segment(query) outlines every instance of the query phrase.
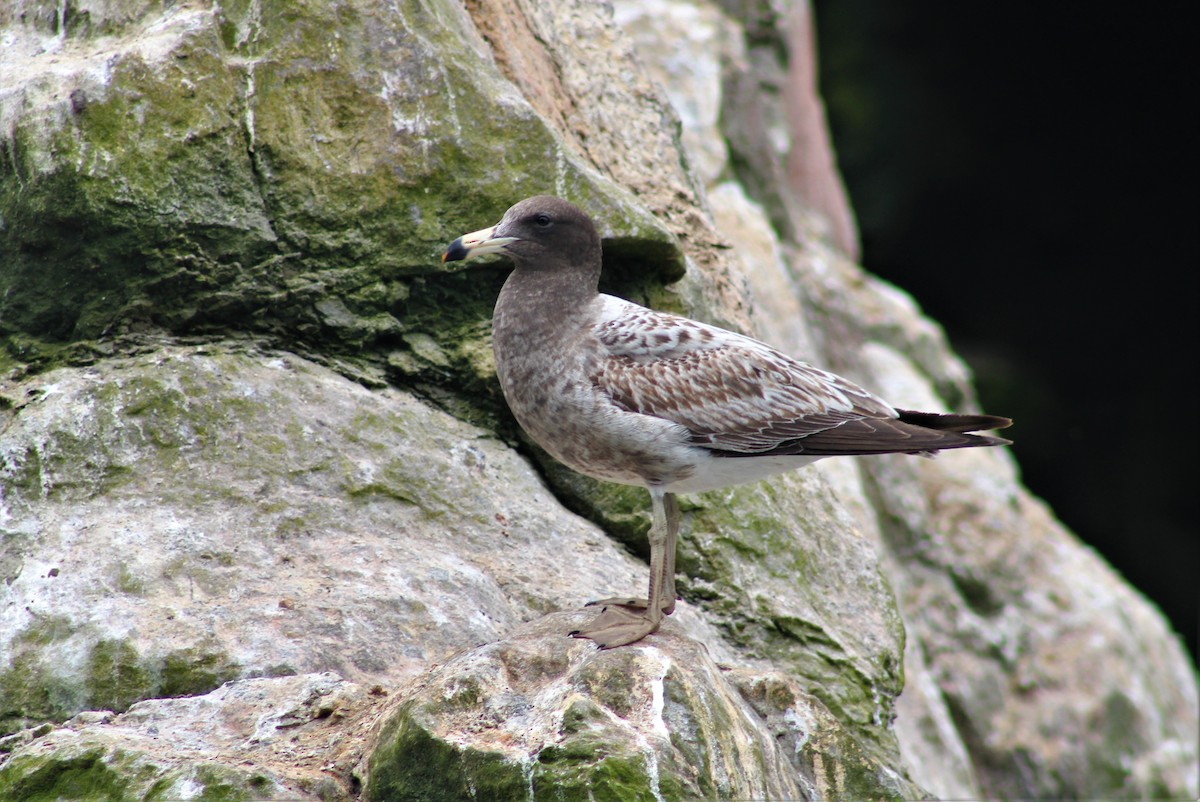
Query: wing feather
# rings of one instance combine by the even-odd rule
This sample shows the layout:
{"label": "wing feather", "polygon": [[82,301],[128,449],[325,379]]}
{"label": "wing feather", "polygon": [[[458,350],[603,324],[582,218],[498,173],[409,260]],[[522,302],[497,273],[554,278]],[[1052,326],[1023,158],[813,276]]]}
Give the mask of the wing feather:
{"label": "wing feather", "polygon": [[[690,430],[694,444],[731,455],[758,455],[775,451],[783,444],[798,441],[865,419],[894,419],[898,413],[884,401],[847,380],[787,356],[756,340],[673,315],[657,312],[605,296],[605,309],[595,333],[605,350],[591,377],[595,385],[626,410],[667,419]],[[849,439],[869,434],[859,426],[846,433]]]}
{"label": "wing feather", "polygon": [[1007,444],[1007,440],[967,432],[1008,426],[1009,419],[983,415],[948,415],[895,409],[877,396],[845,379],[792,358],[759,341],[684,318],[650,310],[610,296],[600,296],[604,306],[595,333],[602,350],[590,380],[624,410],[667,419],[688,429],[693,444],[709,449],[715,455],[733,457],[799,454],[818,456],[894,453],[929,454],[940,449]]}

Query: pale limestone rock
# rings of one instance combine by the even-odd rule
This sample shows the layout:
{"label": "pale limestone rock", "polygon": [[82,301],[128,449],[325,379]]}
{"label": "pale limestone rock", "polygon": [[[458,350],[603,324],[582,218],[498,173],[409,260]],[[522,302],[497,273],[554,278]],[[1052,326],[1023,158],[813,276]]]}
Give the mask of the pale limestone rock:
{"label": "pale limestone rock", "polygon": [[[0,651],[50,687],[54,705],[38,712],[57,716],[90,706],[123,707],[145,695],[196,691],[196,682],[240,676],[334,670],[355,681],[394,684],[464,647],[496,640],[518,623],[564,605],[636,589],[640,568],[596,528],[560,508],[525,461],[497,439],[397,391],[373,391],[293,355],[165,346],[142,358],[107,361],[89,369],[59,369],[9,389],[24,402],[1,439],[6,566],[5,604],[0,611]],[[105,681],[108,670],[126,671],[126,683]]]}
{"label": "pale limestone rock", "polygon": [[330,673],[232,682],[204,695],[175,699],[156,699],[139,702],[122,714],[83,712],[63,724],[17,746],[8,759],[0,783],[8,799],[22,799],[31,794],[59,791],[61,798],[183,799],[248,798],[259,800],[349,800],[345,780],[356,756],[346,732],[365,726],[380,699]]}
{"label": "pale limestone rock", "polygon": [[[622,649],[599,651],[581,641],[561,643],[562,628],[582,625],[589,612],[552,615],[525,626],[503,640],[462,654],[424,675],[383,720],[380,748],[369,758],[367,795],[372,798],[469,799],[474,789],[492,798],[733,799],[826,799],[917,796],[921,792],[896,773],[865,755],[818,700],[803,693],[783,674],[742,669],[731,672],[715,663],[702,643],[667,626],[660,637]],[[424,773],[411,770],[414,761],[448,770]]]}

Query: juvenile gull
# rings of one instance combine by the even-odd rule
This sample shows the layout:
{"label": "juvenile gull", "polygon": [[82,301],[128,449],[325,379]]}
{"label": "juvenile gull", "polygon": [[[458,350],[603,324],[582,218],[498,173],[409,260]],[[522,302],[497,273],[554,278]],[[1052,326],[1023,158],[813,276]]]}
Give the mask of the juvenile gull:
{"label": "juvenile gull", "polygon": [[592,220],[572,204],[553,196],[536,196],[511,206],[497,225],[457,238],[445,251],[443,262],[496,253],[507,255],[515,265],[497,300],[493,322],[495,360],[503,393],[516,419],[533,440],[561,462],[590,477],[648,488],[652,502],[650,577],[648,599],[613,598],[599,601],[601,614],[572,636],[593,639],[602,649],[633,643],[655,631],[675,606],[674,564],[680,512],[674,494],[707,490],[753,481],[830,456],[899,453],[930,455],[942,449],[1003,445],[1010,441],[969,432],[1007,427],[1012,421],[998,416],[927,413],[898,409],[848,380],[793,359],[757,340],[678,316],[657,312],[597,291],[602,264],[600,239]]}

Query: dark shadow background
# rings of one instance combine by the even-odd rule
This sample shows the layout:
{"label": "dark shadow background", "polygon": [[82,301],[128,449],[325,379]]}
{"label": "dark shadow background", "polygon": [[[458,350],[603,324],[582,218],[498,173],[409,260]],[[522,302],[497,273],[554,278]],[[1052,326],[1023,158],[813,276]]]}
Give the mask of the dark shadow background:
{"label": "dark shadow background", "polygon": [[871,0],[814,0],[823,93],[839,161],[860,224],[864,267],[910,291],[930,316],[944,325],[955,348],[974,368],[984,410],[1016,419],[1010,434],[1027,486],[1051,504],[1058,517],[1166,612],[1196,658],[1200,577],[1195,476],[1197,391],[1197,177],[1192,156],[1197,147],[1194,25],[1183,3],[1159,3],[1139,8],[1048,3],[1027,5]]}

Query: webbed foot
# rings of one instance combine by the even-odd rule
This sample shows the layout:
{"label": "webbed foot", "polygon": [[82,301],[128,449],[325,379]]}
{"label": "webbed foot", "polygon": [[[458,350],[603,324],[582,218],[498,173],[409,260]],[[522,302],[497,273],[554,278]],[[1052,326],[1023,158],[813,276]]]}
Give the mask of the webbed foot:
{"label": "webbed foot", "polygon": [[591,639],[602,649],[613,648],[637,642],[660,627],[662,615],[652,616],[645,608],[645,601],[640,608],[625,605],[609,604],[588,624],[581,629],[567,633],[573,637]]}

